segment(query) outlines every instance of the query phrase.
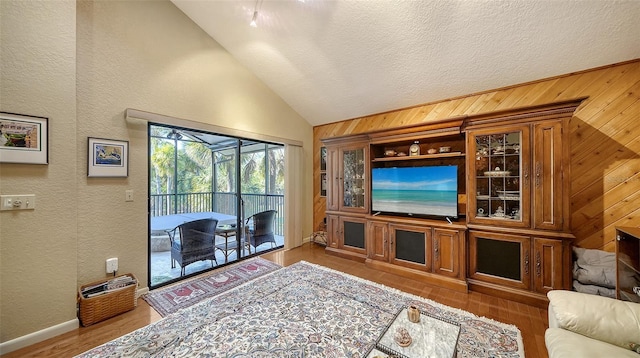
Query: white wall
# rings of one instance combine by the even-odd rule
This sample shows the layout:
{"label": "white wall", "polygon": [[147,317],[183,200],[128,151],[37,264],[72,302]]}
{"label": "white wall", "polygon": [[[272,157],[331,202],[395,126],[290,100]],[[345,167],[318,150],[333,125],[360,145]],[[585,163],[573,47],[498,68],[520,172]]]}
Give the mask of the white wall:
{"label": "white wall", "polygon": [[[304,162],[311,163],[312,127],[252,74],[239,64],[220,46],[168,1],[102,1],[58,2],[24,2],[20,0],[2,0],[0,19],[2,23],[2,110],[47,116],[51,118],[51,163],[46,166],[0,164],[0,193],[38,193],[38,207],[35,212],[2,213],[0,279],[1,341],[5,342],[75,318],[75,290],[78,285],[105,277],[105,258],[119,257],[119,273],[133,273],[147,285],[147,135],[145,126],[128,124],[124,119],[124,109],[133,108],[224,127],[304,142]],[[87,137],[127,140],[130,145],[129,178],[86,178]],[[303,235],[312,232],[311,175],[310,164],[304,172],[303,221]],[[124,202],[126,189],[134,190],[134,202]],[[24,89],[16,89],[26,78],[28,82]],[[38,285],[24,285],[25,279]],[[25,48],[25,44],[33,43],[33,49]],[[25,25],[35,30],[24,31]],[[32,225],[35,216],[39,225]]]}

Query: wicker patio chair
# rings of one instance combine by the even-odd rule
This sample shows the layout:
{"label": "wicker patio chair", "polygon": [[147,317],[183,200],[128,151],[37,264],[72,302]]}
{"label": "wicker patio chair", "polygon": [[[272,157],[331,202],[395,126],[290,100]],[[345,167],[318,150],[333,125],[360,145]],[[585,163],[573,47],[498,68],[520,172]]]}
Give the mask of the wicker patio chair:
{"label": "wicker patio chair", "polygon": [[[277,245],[274,233],[276,210],[267,210],[253,215],[247,218],[245,229],[246,240],[245,244],[246,244],[250,255],[251,253],[251,245],[255,248],[265,243],[270,243],[273,248]],[[253,226],[248,224],[253,221]]]}
{"label": "wicker patio chair", "polygon": [[213,268],[213,262],[217,263],[215,252],[215,231],[218,221],[215,219],[202,219],[184,223],[178,226],[169,233],[171,244],[171,267],[174,268],[176,261],[181,267],[181,276],[185,275],[185,267],[190,264],[198,261],[211,260]]}

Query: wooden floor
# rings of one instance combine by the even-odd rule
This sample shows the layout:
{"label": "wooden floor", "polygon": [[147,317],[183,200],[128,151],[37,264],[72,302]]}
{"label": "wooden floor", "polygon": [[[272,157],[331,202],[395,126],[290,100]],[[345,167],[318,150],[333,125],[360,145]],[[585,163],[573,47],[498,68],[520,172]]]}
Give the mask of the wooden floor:
{"label": "wooden floor", "polygon": [[[318,264],[410,293],[430,299],[449,306],[461,309],[502,322],[516,325],[521,331],[523,338],[526,358],[548,357],[544,342],[544,332],[548,323],[547,310],[474,292],[466,294],[424,284],[424,283],[367,268],[364,264],[324,254],[324,248],[316,244],[309,243],[298,248],[286,251],[280,250],[268,253],[261,256],[283,266],[287,266],[302,260]],[[160,319],[160,315],[143,300],[139,298],[137,309],[88,327],[83,327],[37,344],[4,355],[1,357],[71,357]]]}

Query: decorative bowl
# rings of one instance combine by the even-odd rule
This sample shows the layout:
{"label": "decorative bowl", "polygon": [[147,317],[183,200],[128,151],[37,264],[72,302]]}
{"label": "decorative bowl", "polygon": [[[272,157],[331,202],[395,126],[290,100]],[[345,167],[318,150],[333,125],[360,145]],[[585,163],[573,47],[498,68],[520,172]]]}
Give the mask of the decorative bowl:
{"label": "decorative bowl", "polygon": [[409,333],[409,332],[406,328],[402,327],[398,327],[396,330],[394,337],[395,342],[402,347],[406,347],[410,345],[412,342],[412,338]]}
{"label": "decorative bowl", "polygon": [[488,171],[484,172],[485,177],[486,176],[493,177],[501,177],[510,176],[512,172],[508,171],[502,171],[496,170],[494,171]]}

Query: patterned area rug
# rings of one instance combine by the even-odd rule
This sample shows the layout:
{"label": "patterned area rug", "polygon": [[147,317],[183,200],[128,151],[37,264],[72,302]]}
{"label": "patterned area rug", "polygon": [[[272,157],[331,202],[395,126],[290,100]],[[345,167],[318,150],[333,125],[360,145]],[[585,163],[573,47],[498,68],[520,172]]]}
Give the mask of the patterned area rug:
{"label": "patterned area rug", "polygon": [[84,353],[80,357],[108,356],[113,357],[189,357],[194,356],[225,357],[366,357],[372,353],[376,341],[390,324],[399,310],[410,305],[415,305],[428,314],[461,323],[456,357],[524,357],[522,338],[517,327],[478,317],[472,314],[333,270],[305,262],[300,262],[265,275],[170,315],[159,321]]}
{"label": "patterned area rug", "polygon": [[160,289],[154,290],[142,296],[162,317],[194,304],[263,275],[281,268],[281,266],[263,258],[257,257],[233,265],[220,270],[216,270],[206,276],[202,276]]}

